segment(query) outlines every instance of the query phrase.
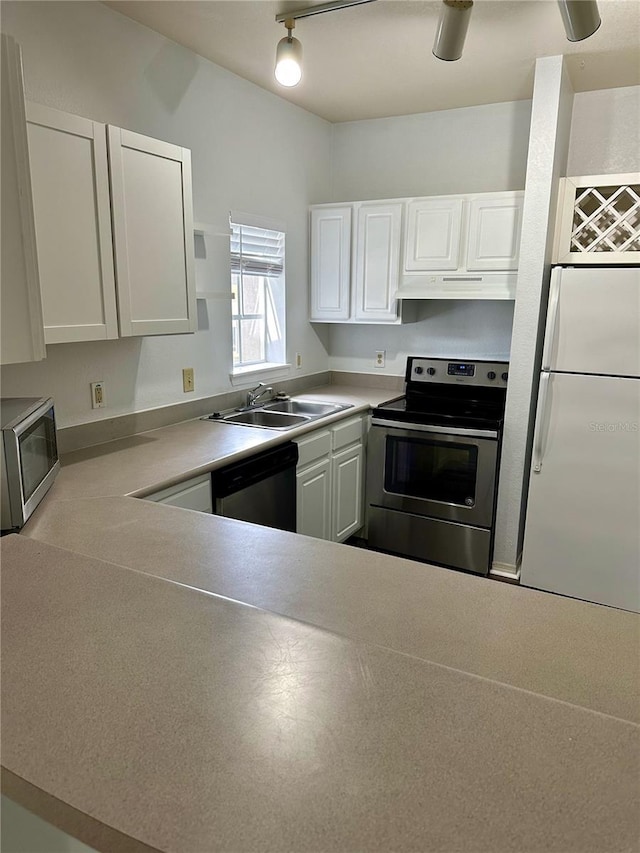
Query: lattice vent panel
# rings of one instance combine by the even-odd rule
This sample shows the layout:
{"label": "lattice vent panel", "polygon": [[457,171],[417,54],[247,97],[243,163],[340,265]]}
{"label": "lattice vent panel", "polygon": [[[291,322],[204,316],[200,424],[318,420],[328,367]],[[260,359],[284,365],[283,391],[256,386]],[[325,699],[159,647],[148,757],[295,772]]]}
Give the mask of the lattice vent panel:
{"label": "lattice vent panel", "polygon": [[575,200],[570,252],[640,252],[640,184],[619,186],[577,187]]}

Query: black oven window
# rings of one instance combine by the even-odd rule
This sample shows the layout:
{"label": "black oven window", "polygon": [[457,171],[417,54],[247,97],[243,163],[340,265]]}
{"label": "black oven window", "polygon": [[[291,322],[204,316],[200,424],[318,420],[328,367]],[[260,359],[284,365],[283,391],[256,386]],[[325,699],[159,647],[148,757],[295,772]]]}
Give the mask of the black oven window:
{"label": "black oven window", "polygon": [[384,487],[387,492],[411,497],[469,506],[475,504],[478,455],[478,448],[473,445],[415,438],[399,438],[388,436],[386,444],[385,478]]}

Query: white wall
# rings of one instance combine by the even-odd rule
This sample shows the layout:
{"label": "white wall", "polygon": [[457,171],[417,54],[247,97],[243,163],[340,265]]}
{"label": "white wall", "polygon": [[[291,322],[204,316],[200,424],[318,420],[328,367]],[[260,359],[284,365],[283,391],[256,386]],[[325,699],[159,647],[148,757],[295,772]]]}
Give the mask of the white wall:
{"label": "white wall", "polygon": [[531,106],[531,101],[518,101],[405,116],[345,123],[334,125],[333,200],[337,201],[524,189]]}
{"label": "white wall", "polygon": [[[418,115],[345,123],[334,126],[333,201],[524,189],[525,180],[531,101],[522,101],[427,113]],[[502,302],[456,302],[434,301],[420,304],[418,322],[400,326],[332,326],[330,330],[330,365],[332,369],[403,374],[407,355],[415,354],[464,357],[509,358],[514,303]],[[374,368],[374,352],[381,349],[387,350],[386,368]]]}
{"label": "white wall", "polygon": [[[477,358],[508,360],[509,356],[514,305],[513,301],[465,301],[430,300],[418,303],[418,314],[415,322],[389,327],[377,325],[354,327],[332,326],[330,333],[331,368],[338,370],[404,375],[407,355],[427,355],[470,359]],[[375,355],[377,350],[386,350],[385,369],[374,367]]]}
{"label": "white wall", "polygon": [[[327,369],[326,331],[312,329],[307,322],[307,205],[329,200],[332,125],[240,78],[96,2],[2,3],[2,27],[22,45],[27,98],[47,105],[163,139],[192,149],[194,218],[224,228],[231,208],[285,221],[287,228],[288,353],[301,352],[304,366],[295,376]],[[228,390],[230,358],[229,302],[198,303],[202,330],[195,334],[49,346],[46,362],[3,367],[1,375],[3,395],[52,395],[56,401],[60,427],[192,399],[182,391],[181,368],[194,367],[197,398]],[[89,382],[104,380],[109,408],[91,411]],[[226,252],[225,241],[220,239],[214,250]]]}
{"label": "white wall", "polygon": [[610,174],[636,172],[640,169],[640,85],[575,94],[567,170],[568,176]]}

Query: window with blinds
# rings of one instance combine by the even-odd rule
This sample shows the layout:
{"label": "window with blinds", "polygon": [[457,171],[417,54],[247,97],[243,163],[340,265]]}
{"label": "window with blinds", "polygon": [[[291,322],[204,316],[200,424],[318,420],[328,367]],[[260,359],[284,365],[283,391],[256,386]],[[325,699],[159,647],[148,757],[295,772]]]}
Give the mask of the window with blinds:
{"label": "window with blinds", "polygon": [[284,362],[284,278],[285,232],[231,222],[231,260],[233,355],[233,368],[238,369]]}

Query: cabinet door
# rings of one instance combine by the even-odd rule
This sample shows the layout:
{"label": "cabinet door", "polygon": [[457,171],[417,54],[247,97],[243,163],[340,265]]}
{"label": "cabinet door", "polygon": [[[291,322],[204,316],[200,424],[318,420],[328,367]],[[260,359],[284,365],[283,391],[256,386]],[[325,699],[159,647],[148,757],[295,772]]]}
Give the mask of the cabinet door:
{"label": "cabinet door", "polygon": [[178,484],[146,497],[145,500],[162,503],[166,505],[208,513],[213,513],[211,481],[211,474],[206,474]]}
{"label": "cabinet door", "polygon": [[194,332],[197,328],[194,276],[193,220],[191,190],[191,167],[189,150],[109,125],[108,134],[116,276],[121,336],[129,336]]}
{"label": "cabinet door", "polygon": [[30,176],[29,154],[26,130],[24,94],[20,48],[12,38],[3,34],[1,38],[0,101],[1,111],[0,132],[1,174],[1,260],[0,264],[1,298],[0,363],[5,364],[41,360],[46,356],[45,347]]}
{"label": "cabinet door", "polygon": [[459,267],[463,206],[463,199],[457,198],[435,197],[411,201],[407,205],[407,223],[405,249],[405,271],[455,270]]}
{"label": "cabinet door", "polygon": [[316,464],[297,473],[296,480],[296,509],[297,515],[296,532],[306,535],[327,540],[331,538],[331,460],[326,458]]}
{"label": "cabinet door", "polygon": [[372,322],[398,322],[398,304],[395,297],[399,282],[399,269],[402,211],[403,203],[362,205],[357,208],[354,297],[354,318],[361,321]]}
{"label": "cabinet door", "polygon": [[349,319],[350,311],[351,237],[351,207],[311,209],[311,236],[310,321],[345,321]]}
{"label": "cabinet door", "polygon": [[105,125],[29,102],[27,113],[34,207],[46,343],[99,340],[118,337],[114,275]]}
{"label": "cabinet door", "polygon": [[523,206],[523,193],[510,192],[472,198],[470,202],[469,233],[467,255],[467,270],[516,270],[518,266]]}
{"label": "cabinet door", "polygon": [[363,447],[360,443],[334,455],[332,459],[333,522],[332,537],[334,541],[341,542],[357,531],[363,524],[363,468],[364,452]]}

